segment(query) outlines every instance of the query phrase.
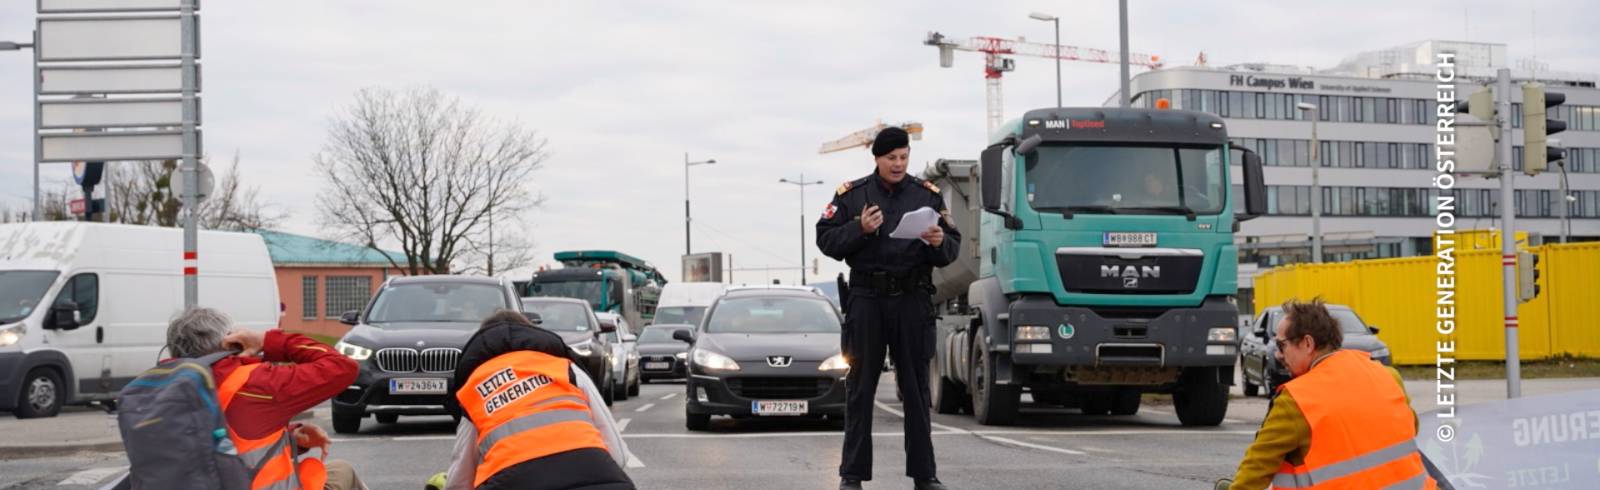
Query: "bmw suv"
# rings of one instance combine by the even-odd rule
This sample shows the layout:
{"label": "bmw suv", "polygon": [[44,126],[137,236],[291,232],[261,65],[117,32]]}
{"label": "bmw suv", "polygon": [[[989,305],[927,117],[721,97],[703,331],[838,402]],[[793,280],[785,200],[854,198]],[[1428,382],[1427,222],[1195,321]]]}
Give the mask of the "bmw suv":
{"label": "bmw suv", "polygon": [[812,289],[762,288],[734,289],[715,301],[696,330],[674,330],[673,338],[692,343],[688,356],[686,427],[691,430],[706,430],[712,415],[729,415],[735,418],[801,416],[842,418],[845,410],[845,379],[849,366],[840,351],[841,316],[828,299]]}
{"label": "bmw suv", "polygon": [[338,433],[354,433],[359,431],[363,419],[372,414],[380,424],[394,424],[400,415],[444,415],[449,381],[459,361],[464,344],[477,329],[484,318],[499,309],[522,310],[510,282],[494,278],[459,276],[392,277],[377,292],[364,310],[345,312],[340,321],[355,326],[335,346],[338,351],[360,363],[360,372],[356,381],[332,400],[334,430]]}

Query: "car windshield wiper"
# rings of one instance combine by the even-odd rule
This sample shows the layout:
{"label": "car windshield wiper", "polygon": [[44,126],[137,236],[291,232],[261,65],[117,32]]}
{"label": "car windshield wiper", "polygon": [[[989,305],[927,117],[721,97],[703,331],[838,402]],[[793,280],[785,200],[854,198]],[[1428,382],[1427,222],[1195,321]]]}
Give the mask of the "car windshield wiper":
{"label": "car windshield wiper", "polygon": [[1119,214],[1118,208],[1104,205],[1072,205],[1074,206],[1036,208],[1040,211],[1058,212],[1066,219],[1071,219],[1075,213],[1102,214]]}
{"label": "car windshield wiper", "polygon": [[1195,211],[1185,206],[1141,206],[1139,207],[1127,207],[1121,209],[1130,210],[1160,212],[1185,215],[1189,221],[1193,221],[1197,218]]}

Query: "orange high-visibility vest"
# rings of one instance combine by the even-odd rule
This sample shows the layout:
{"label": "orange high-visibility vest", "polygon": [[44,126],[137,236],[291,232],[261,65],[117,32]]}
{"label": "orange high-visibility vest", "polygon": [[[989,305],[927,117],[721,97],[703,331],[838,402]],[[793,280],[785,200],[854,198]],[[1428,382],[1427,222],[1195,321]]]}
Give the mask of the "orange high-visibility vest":
{"label": "orange high-visibility vest", "polygon": [[[322,490],[327,478],[325,467],[320,459],[308,459],[300,462],[294,453],[295,449],[292,437],[287,427],[260,439],[248,439],[238,435],[230,426],[227,432],[247,468],[260,468],[252,477],[251,490]],[[263,364],[258,363],[238,366],[218,387],[218,398],[224,413],[254,370]]]}
{"label": "orange high-visibility vest", "polygon": [[1437,484],[1426,473],[1415,441],[1416,432],[1414,415],[1403,390],[1383,366],[1371,360],[1367,352],[1340,350],[1326,357],[1306,374],[1296,377],[1283,386],[1301,410],[1311,430],[1311,441],[1303,463],[1297,466],[1284,462],[1273,481],[1274,487],[1280,489],[1435,489]]}
{"label": "orange high-visibility vest", "polygon": [[571,363],[566,359],[531,351],[517,351],[500,355],[480,365],[455,395],[463,411],[477,429],[479,460],[473,486],[481,485],[496,473],[517,464],[550,455],[585,448],[607,449],[602,436],[592,421],[587,398],[582,390],[570,381]]}

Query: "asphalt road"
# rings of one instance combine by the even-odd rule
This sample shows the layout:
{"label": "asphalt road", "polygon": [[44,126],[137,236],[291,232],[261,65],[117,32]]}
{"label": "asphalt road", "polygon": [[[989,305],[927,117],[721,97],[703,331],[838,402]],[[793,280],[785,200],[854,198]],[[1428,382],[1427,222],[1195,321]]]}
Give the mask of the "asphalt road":
{"label": "asphalt road", "polygon": [[[934,438],[941,479],[954,488],[1094,488],[1099,489],[1206,488],[1216,479],[1230,474],[1266,410],[1265,399],[1234,399],[1227,421],[1219,428],[1181,428],[1170,406],[1148,402],[1136,416],[1084,416],[1074,409],[1027,408],[1017,427],[978,426],[969,416],[934,415]],[[716,417],[709,432],[689,432],[684,428],[682,383],[643,385],[641,396],[616,404],[612,409],[635,461],[627,470],[641,488],[816,489],[836,487],[842,428],[827,421],[794,419],[738,420]],[[454,431],[448,417],[413,417],[394,425],[381,425],[368,418],[360,434],[336,435],[330,458],[349,459],[372,489],[417,489],[432,474],[446,470]],[[55,489],[93,488],[126,467],[126,459],[120,453],[81,453],[58,457],[0,460],[0,488]],[[866,488],[911,488],[911,481],[904,476],[902,420],[890,378],[881,384],[874,420],[875,478]],[[318,408],[315,422],[331,428],[326,408]]]}

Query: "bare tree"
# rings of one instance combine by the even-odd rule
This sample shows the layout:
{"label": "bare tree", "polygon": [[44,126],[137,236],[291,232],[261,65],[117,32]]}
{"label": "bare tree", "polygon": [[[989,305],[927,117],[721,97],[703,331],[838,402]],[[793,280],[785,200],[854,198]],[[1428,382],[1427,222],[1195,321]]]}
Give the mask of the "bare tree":
{"label": "bare tree", "polygon": [[[466,261],[487,251],[492,221],[497,235],[513,236],[521,214],[542,202],[523,186],[546,158],[544,140],[518,124],[494,120],[433,88],[413,88],[401,91],[367,87],[356,94],[354,102],[332,120],[328,141],[314,159],[326,185],[317,200],[322,222],[333,233],[376,249],[381,245],[396,244],[406,256],[407,264],[393,264],[413,274],[441,274],[474,266]],[[496,239],[495,252],[510,251],[516,245]]]}
{"label": "bare tree", "polygon": [[[176,160],[120,163],[108,181],[111,197],[108,206],[113,222],[171,227],[181,226],[182,190],[173,187],[174,177],[179,171]],[[242,231],[275,227],[284,220],[285,215],[274,208],[259,196],[258,188],[242,186],[237,153],[226,172],[221,174],[207,199],[199,204],[199,226],[203,229]]]}

